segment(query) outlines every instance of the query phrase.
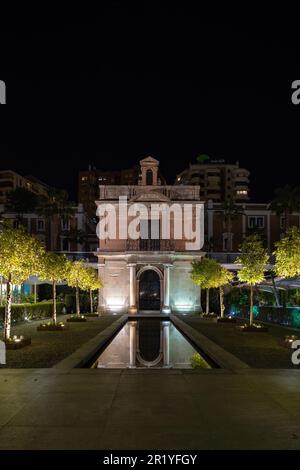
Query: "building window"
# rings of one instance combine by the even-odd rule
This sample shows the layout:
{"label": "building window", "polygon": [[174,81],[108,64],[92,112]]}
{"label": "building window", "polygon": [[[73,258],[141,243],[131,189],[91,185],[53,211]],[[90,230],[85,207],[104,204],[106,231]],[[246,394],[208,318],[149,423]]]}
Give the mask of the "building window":
{"label": "building window", "polygon": [[63,231],[67,231],[70,230],[70,221],[68,220],[61,220],[61,226]]}
{"label": "building window", "polygon": [[281,216],[280,219],[280,229],[285,229],[286,225],[286,218],[285,216]]}
{"label": "building window", "polygon": [[19,229],[17,228],[23,227],[28,230],[28,220],[26,219],[19,220],[15,219],[12,221],[12,225],[14,229]]}
{"label": "building window", "polygon": [[42,219],[38,219],[37,224],[37,230],[40,231],[44,231],[45,229],[45,221]]}
{"label": "building window", "polygon": [[63,238],[61,241],[62,252],[63,251],[64,251],[68,252],[69,250],[69,240],[67,238]]}
{"label": "building window", "polygon": [[264,228],[264,216],[249,216],[248,219],[248,228],[252,229],[255,228]]}
{"label": "building window", "polygon": [[248,191],[246,190],[237,190],[236,192],[237,196],[246,196],[248,195]]}

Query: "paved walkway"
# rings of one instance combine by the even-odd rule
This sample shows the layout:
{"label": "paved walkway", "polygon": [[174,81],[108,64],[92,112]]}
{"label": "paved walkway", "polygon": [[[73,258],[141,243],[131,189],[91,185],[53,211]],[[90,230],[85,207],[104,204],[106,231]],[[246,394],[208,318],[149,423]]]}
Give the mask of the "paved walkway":
{"label": "paved walkway", "polygon": [[234,373],[223,370],[212,370],[203,372],[162,370],[154,371],[112,371],[77,369],[68,372],[52,369],[22,370],[4,370],[0,370],[0,449],[172,449],[300,449],[300,371],[243,369]]}

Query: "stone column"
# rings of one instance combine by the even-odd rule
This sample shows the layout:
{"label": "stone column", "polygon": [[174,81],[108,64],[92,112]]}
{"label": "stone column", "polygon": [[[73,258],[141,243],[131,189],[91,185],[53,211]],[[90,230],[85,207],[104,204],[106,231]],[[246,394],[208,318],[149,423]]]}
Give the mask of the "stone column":
{"label": "stone column", "polygon": [[162,332],[163,336],[163,363],[164,367],[166,367],[170,366],[170,357],[169,338],[170,322],[168,321],[163,321],[162,324],[162,328],[163,328]]}
{"label": "stone column", "polygon": [[136,332],[137,322],[135,321],[130,321],[128,322],[129,328],[129,343],[130,347],[129,356],[129,367],[131,368],[135,368],[136,366],[136,361],[137,341],[137,336]]}
{"label": "stone column", "polygon": [[130,279],[129,288],[130,288],[129,297],[129,305],[128,312],[133,314],[137,313],[136,300],[136,264],[132,263],[127,265],[130,271],[129,275]]}
{"label": "stone column", "polygon": [[[104,286],[102,288],[98,289],[98,305],[97,310],[99,315],[103,315],[105,312],[105,306],[104,291],[103,293]],[[104,275],[105,264],[103,263],[99,264],[98,265],[98,274],[99,278],[104,285]]]}
{"label": "stone column", "polygon": [[164,303],[163,310],[162,308],[163,313],[169,313],[171,312],[170,305],[170,265],[165,265],[164,268]]}

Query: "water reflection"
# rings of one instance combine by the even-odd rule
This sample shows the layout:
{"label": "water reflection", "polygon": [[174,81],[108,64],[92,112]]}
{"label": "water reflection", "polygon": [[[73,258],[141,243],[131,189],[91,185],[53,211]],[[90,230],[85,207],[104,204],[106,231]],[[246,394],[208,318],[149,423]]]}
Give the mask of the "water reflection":
{"label": "water reflection", "polygon": [[[141,320],[130,321],[124,326],[104,351],[100,355],[92,367],[103,368],[148,368],[152,367],[167,368],[192,368],[192,358],[197,352],[174,325],[169,321],[161,320],[139,319]],[[210,368],[207,362],[202,357],[201,367]]]}

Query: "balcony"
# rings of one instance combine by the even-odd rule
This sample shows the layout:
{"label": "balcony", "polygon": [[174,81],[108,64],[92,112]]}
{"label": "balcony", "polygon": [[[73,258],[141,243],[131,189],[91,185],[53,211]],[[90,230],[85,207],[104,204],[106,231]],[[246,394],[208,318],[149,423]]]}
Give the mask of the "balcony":
{"label": "balcony", "polygon": [[168,198],[173,201],[192,200],[200,200],[200,187],[192,185],[174,186],[140,186],[110,185],[106,186],[101,184],[99,187],[100,192],[99,196],[99,200],[103,201],[116,200],[121,196],[126,196],[129,200],[143,195],[147,194],[151,197],[151,192],[158,193]]}
{"label": "balcony", "polygon": [[214,259],[220,263],[225,264],[233,264],[237,258],[242,253],[236,252],[208,252],[207,255],[207,257]]}
{"label": "balcony", "polygon": [[139,239],[137,240],[127,240],[126,245],[126,250],[129,251],[165,251],[174,251],[175,249],[175,245],[174,240],[150,239]]}
{"label": "balcony", "polygon": [[73,252],[61,251],[56,253],[60,254],[64,254],[69,260],[74,261],[82,261],[86,263],[97,263],[97,258],[94,254],[93,252]]}

